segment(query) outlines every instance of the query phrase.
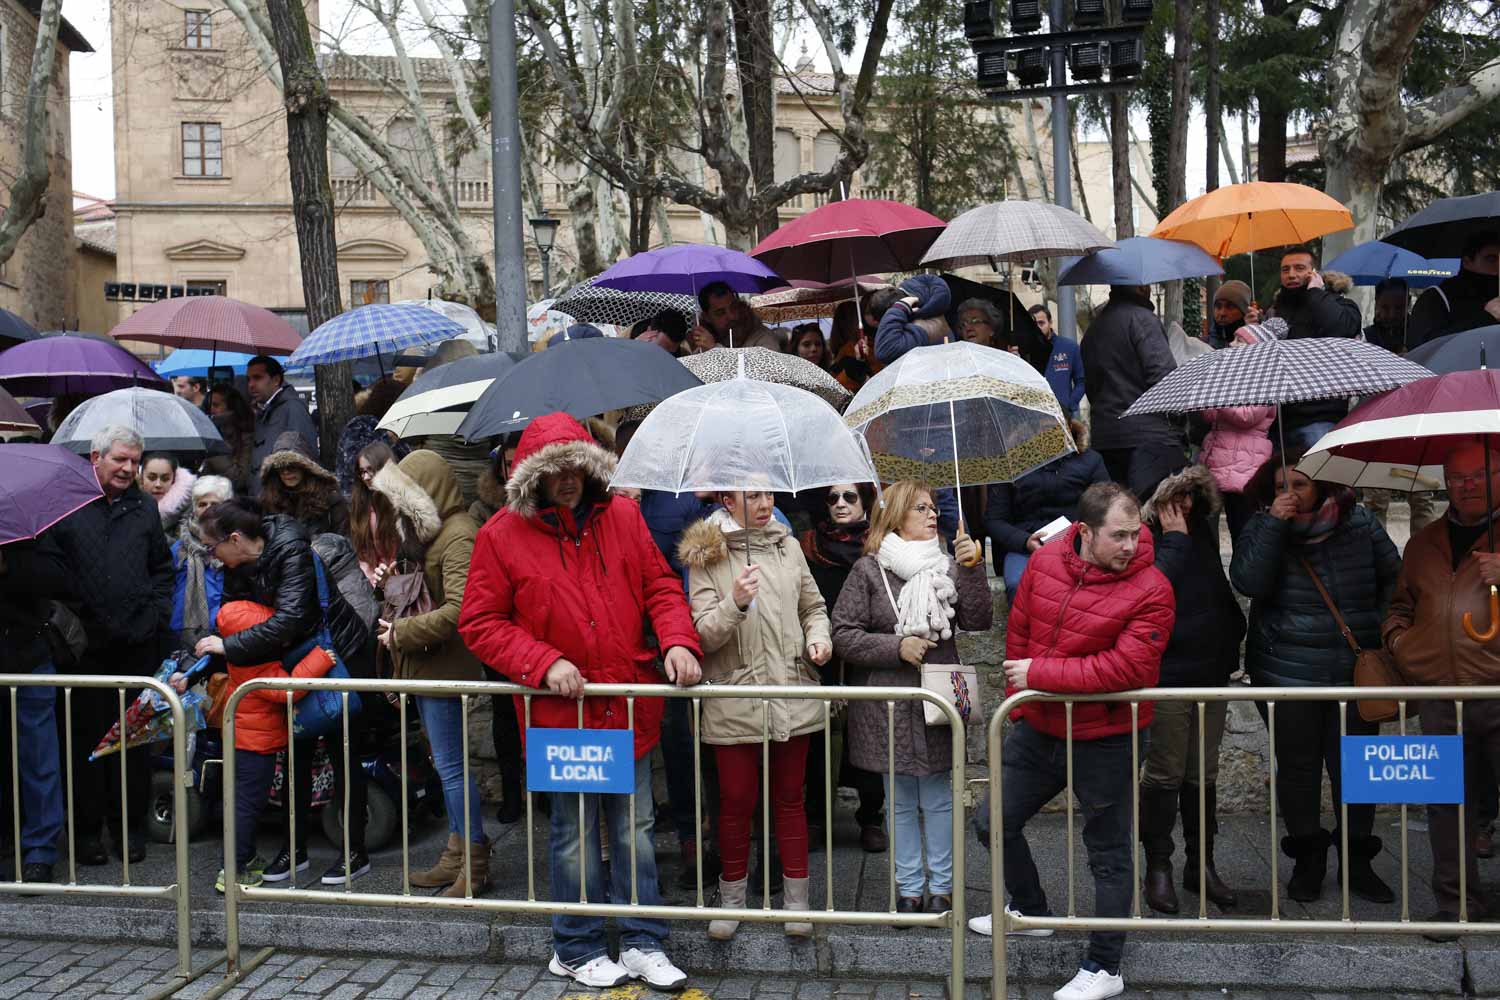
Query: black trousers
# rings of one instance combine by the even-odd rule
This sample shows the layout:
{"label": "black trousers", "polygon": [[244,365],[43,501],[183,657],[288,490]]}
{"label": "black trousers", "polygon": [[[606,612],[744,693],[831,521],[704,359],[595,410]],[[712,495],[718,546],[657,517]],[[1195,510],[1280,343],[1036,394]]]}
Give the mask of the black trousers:
{"label": "black trousers", "polygon": [[[123,784],[120,758],[115,753],[92,762],[88,758],[103,737],[120,720],[119,695],[116,689],[74,688],[71,695],[72,755],[73,778],[72,803],[75,836],[81,840],[101,837],[106,827],[118,843],[122,833],[122,800],[126,827],[132,840],[145,837],[144,826],[150,798],[149,747],[126,750]],[[87,651],[76,673],[89,674],[151,676],[158,665],[155,645]],[[59,738],[63,755],[68,754],[66,726],[59,724]],[[124,698],[127,711],[141,689],[126,689]],[[64,693],[59,690],[59,715],[63,715]]]}
{"label": "black trousers", "polygon": [[[1338,704],[1331,702],[1287,702],[1276,705],[1276,792],[1287,834],[1296,837],[1315,835],[1321,828],[1322,777],[1327,774],[1336,811],[1341,800],[1341,736]],[[1373,828],[1375,806],[1351,804],[1347,807],[1350,837],[1369,836]],[[1366,722],[1359,716],[1356,704],[1350,702],[1346,708],[1348,735],[1376,735],[1380,725]]]}
{"label": "black trousers", "polygon": [[1187,467],[1185,450],[1179,444],[1143,444],[1131,448],[1097,449],[1104,460],[1111,479],[1128,487],[1143,504],[1151,497],[1162,480]]}
{"label": "black trousers", "polygon": [[[369,721],[367,711],[349,714],[350,739],[348,780],[349,812],[348,831],[351,854],[366,854],[365,832],[368,803],[368,775],[362,765],[362,750]],[[310,812],[313,789],[313,750],[316,740],[297,740],[295,745],[297,830],[298,850],[305,850],[309,825],[305,820]],[[334,773],[334,796],[328,808],[343,810],[345,786],[343,735],[342,726],[327,735],[326,742]],[[342,854],[343,844],[337,843],[333,846]],[[365,695],[372,699],[378,696]]]}

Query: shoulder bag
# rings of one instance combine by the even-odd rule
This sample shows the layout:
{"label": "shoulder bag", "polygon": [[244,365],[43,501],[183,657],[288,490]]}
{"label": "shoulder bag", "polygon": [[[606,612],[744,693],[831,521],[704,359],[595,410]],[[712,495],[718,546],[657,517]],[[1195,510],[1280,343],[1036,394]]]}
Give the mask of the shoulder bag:
{"label": "shoulder bag", "polygon": [[[1330,611],[1341,633],[1355,655],[1354,682],[1355,687],[1391,687],[1404,686],[1404,682],[1387,653],[1382,649],[1363,650],[1360,646],[1315,570],[1305,557],[1301,562],[1314,583],[1321,597]],[[1385,699],[1375,700],[1367,699],[1356,702],[1361,720],[1370,723],[1381,723],[1394,720],[1398,715],[1397,701]]]}
{"label": "shoulder bag", "polygon": [[[978,688],[978,678],[975,668],[962,663],[930,664],[924,662],[920,668],[921,688],[934,693],[953,706],[965,724],[970,721]],[[947,726],[950,718],[931,702],[923,701],[924,722],[929,726]],[[877,564],[876,570],[880,575],[893,611],[898,621],[900,616],[896,600],[890,587],[886,569]]]}
{"label": "shoulder bag", "polygon": [[[342,692],[330,690],[314,690],[306,693],[296,704],[294,719],[294,735],[298,738],[314,738],[332,732],[342,723]],[[334,657],[334,664],[324,676],[335,679],[349,679],[351,675],[338,652],[328,628],[329,587],[323,563],[316,553],[312,553],[315,569],[317,592],[321,613],[317,642]],[[362,707],[358,692],[348,692],[349,713],[358,713]]]}

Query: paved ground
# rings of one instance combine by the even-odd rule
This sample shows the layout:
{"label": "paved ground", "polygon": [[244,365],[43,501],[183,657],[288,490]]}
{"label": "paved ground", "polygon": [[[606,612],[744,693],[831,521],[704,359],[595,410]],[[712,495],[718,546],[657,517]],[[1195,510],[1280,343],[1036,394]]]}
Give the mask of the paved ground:
{"label": "paved ground", "polygon": [[[521,965],[404,962],[390,959],[334,958],[277,953],[223,996],[228,1000],[317,997],[327,1000],[556,1000],[664,1000],[664,996],[638,985],[603,991],[579,990],[536,967]],[[142,996],[169,985],[175,953],[165,948],[38,942],[0,937],[0,998],[63,996],[71,998]],[[737,976],[730,978],[697,977],[679,1000],[943,1000],[946,991],[940,983],[885,980]],[[1236,1000],[1330,1000],[1350,994],[1272,993],[1257,991],[1170,991],[1128,990],[1125,996],[1177,1000],[1209,995]],[[184,1000],[200,997],[221,983],[220,975],[211,972],[175,994]],[[1013,989],[1010,998],[1037,1000],[1050,996],[1051,986]],[[989,990],[976,985],[969,989],[969,1000],[989,1000]],[[1441,995],[1425,993],[1424,1000]]]}

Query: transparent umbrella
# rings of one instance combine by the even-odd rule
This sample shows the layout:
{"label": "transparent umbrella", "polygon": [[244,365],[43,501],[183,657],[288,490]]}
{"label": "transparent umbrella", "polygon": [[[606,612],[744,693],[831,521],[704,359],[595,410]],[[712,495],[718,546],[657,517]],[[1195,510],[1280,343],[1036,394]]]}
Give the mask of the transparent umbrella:
{"label": "transparent umbrella", "polygon": [[611,485],[671,492],[762,490],[793,493],[840,483],[875,481],[875,471],[861,442],[826,401],[800,388],[738,377],[685,390],[662,401],[637,430],[620,461]]}

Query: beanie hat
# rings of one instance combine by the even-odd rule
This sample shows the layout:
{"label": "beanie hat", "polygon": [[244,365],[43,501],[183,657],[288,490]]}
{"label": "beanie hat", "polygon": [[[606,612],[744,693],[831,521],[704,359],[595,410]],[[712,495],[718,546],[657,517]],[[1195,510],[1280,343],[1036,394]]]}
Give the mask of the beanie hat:
{"label": "beanie hat", "polygon": [[1222,300],[1234,305],[1243,313],[1248,311],[1252,297],[1251,289],[1244,281],[1230,280],[1221,284],[1214,297],[1215,302]]}

